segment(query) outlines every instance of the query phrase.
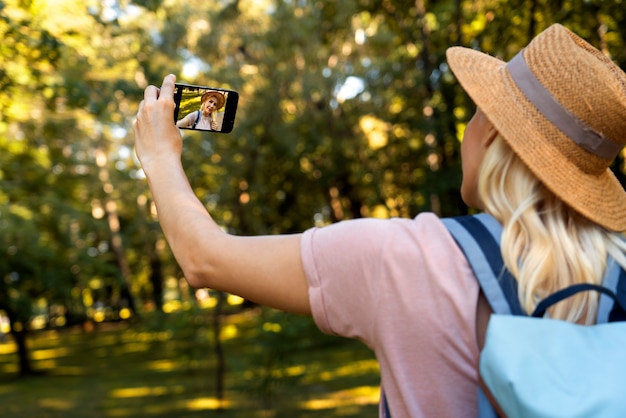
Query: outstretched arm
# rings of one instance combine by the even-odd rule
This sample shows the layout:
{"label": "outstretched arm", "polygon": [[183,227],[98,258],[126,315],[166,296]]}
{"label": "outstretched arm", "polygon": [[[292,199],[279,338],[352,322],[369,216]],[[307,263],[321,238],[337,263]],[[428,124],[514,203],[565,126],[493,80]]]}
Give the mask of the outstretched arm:
{"label": "outstretched arm", "polygon": [[290,235],[239,237],[225,233],[214,221],[194,193],[184,172],[181,162],[182,138],[172,119],[175,104],[173,98],[175,78],[172,74],[164,78],[161,90],[154,86],[147,86],[134,125],[136,152],[147,178],[157,209],[160,223],[170,246],[191,287],[207,287],[236,294],[252,301],[287,311],[310,314],[307,284],[300,257],[300,235]]}
{"label": "outstretched arm", "polygon": [[191,128],[198,117],[198,111],[192,111],[194,112],[189,113],[184,117],[176,122],[176,126],[180,128]]}

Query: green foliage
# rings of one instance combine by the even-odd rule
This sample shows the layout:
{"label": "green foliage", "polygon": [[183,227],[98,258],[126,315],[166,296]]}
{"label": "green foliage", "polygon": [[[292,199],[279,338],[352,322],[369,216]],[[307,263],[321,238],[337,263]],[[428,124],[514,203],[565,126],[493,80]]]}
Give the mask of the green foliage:
{"label": "green foliage", "polygon": [[255,348],[248,353],[248,360],[258,367],[250,372],[252,386],[251,391],[262,399],[265,407],[269,408],[276,403],[284,387],[298,387],[306,377],[307,369],[298,366],[300,358],[293,353],[315,352],[338,344],[337,339],[320,333],[313,322],[312,318],[288,314],[270,308],[261,308],[261,314],[255,318],[255,327],[258,331],[254,344]]}

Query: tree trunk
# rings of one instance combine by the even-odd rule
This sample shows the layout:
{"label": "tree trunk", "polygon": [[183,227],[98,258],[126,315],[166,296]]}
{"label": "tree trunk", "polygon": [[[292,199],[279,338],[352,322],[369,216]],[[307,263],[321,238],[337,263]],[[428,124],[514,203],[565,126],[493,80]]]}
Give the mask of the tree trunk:
{"label": "tree trunk", "polygon": [[120,230],[120,224],[116,202],[111,196],[114,188],[111,182],[107,164],[108,164],[108,158],[105,152],[100,149],[96,149],[96,163],[99,168],[99,178],[102,183],[105,196],[104,208],[106,213],[111,237],[111,245],[123,282],[121,288],[122,292],[127,299],[128,304],[128,308],[132,311],[133,315],[137,314],[134,299],[130,291],[131,284],[130,279],[131,272],[127,260]]}
{"label": "tree trunk", "polygon": [[152,257],[150,261],[150,266],[151,270],[150,275],[150,280],[152,287],[152,292],[155,308],[159,311],[163,311],[163,284],[162,263],[157,252]]}
{"label": "tree trunk", "polygon": [[226,368],[225,357],[221,339],[221,314],[225,296],[222,292],[218,292],[217,295],[218,301],[213,312],[213,326],[215,345],[215,352],[217,363],[216,376],[216,397],[219,403],[219,410],[222,410],[222,401],[224,397],[225,384],[224,386]]}
{"label": "tree trunk", "polygon": [[26,325],[18,322],[16,313],[7,309],[6,313],[10,323],[10,332],[17,346],[19,367],[19,375],[24,376],[33,375],[34,371],[31,365],[27,343],[27,332]]}

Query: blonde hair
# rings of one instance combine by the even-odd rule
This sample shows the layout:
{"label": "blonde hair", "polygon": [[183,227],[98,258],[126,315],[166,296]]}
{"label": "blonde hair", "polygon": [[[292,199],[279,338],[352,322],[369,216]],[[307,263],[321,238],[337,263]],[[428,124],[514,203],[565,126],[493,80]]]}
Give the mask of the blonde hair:
{"label": "blonde hair", "polygon": [[[486,152],[480,170],[478,180],[478,193],[483,202],[485,211],[495,217],[503,226],[501,246],[502,256],[506,266],[517,279],[519,297],[522,308],[528,313],[532,313],[539,301],[557,290],[579,283],[601,284],[609,253],[624,268],[626,268],[626,244],[621,234],[609,231],[579,215],[542,184],[529,170],[501,137],[497,137]],[[584,324],[594,324],[599,298],[598,292],[581,292],[551,307],[549,311],[551,317]]]}

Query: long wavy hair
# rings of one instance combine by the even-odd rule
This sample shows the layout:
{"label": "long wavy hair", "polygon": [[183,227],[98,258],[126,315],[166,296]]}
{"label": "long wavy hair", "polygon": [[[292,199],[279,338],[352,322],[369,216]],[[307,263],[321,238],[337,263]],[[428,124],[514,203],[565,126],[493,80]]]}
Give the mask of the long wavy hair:
{"label": "long wavy hair", "polygon": [[[521,307],[530,314],[542,299],[554,292],[573,284],[582,283],[600,284],[607,264],[607,256],[611,255],[622,267],[626,269],[626,244],[621,233],[612,232],[585,218],[569,207],[552,192],[545,187],[529,170],[501,137],[497,137],[486,152],[480,170],[478,180],[478,191],[486,212],[495,217],[503,226],[501,246],[502,256],[506,266],[518,281],[518,290]],[[583,324],[594,324],[599,300],[599,293],[590,291],[579,293],[553,306],[549,311],[551,317]]]}

